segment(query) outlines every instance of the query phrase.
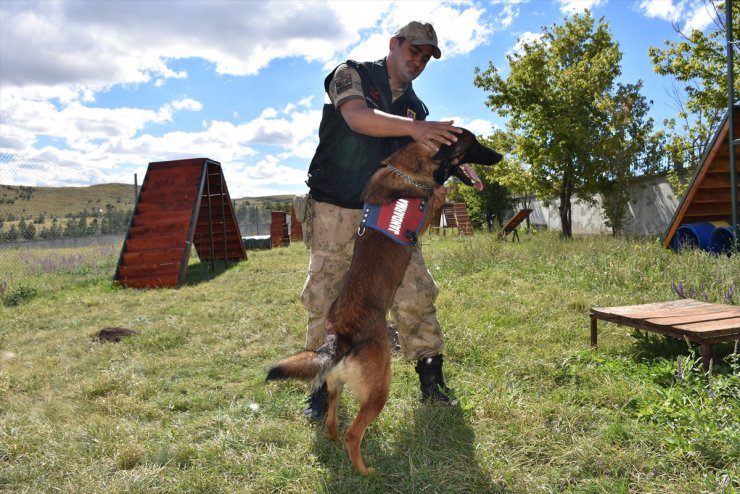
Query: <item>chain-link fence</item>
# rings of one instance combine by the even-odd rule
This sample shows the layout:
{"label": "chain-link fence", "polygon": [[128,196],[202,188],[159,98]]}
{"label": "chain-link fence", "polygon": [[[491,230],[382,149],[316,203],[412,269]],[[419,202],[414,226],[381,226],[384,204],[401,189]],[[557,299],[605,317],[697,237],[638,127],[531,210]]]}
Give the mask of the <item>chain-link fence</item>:
{"label": "chain-link fence", "polygon": [[[137,177],[133,176],[130,184],[106,184],[87,186],[80,184],[80,177],[64,177],[54,173],[54,165],[32,159],[25,159],[0,153],[0,299],[7,300],[8,295],[20,290],[38,290],[65,285],[65,275],[73,274],[105,279],[113,277],[125,236],[128,230],[139,190]],[[270,236],[271,210],[279,206],[283,211],[290,203],[276,204],[240,199],[235,201],[234,210],[243,237]],[[190,255],[196,259],[197,254],[194,250]]]}

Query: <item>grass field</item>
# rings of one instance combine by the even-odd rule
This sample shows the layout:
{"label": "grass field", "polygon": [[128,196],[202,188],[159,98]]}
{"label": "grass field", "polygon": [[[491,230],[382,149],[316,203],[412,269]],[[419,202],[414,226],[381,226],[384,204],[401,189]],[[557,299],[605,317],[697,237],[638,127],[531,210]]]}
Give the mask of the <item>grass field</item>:
{"label": "grass field", "polygon": [[[177,290],[134,290],[115,288],[110,281],[118,255],[91,251],[70,262],[36,272],[33,284],[22,275],[24,251],[0,251],[0,403],[0,492],[29,493],[577,493],[740,493],[740,361],[731,344],[718,346],[711,374],[700,370],[697,350],[682,342],[636,333],[626,328],[600,322],[599,351],[589,349],[589,308],[677,299],[673,284],[705,301],[740,304],[740,261],[693,251],[677,256],[654,242],[594,237],[563,241],[549,233],[522,237],[522,243],[500,242],[479,232],[473,239],[428,237],[423,243],[428,265],[441,288],[437,309],[446,337],[446,378],[461,403],[457,408],[434,407],[417,402],[418,382],[412,364],[394,357],[391,396],[383,413],[369,428],[362,448],[367,463],[379,471],[366,479],[357,475],[341,446],[327,440],[323,424],[309,423],[302,415],[307,388],[301,383],[264,383],[266,370],[272,362],[303,347],[305,314],[298,298],[309,257],[303,245],[250,253],[249,261],[213,273],[196,262],[191,265],[187,285]],[[104,327],[126,327],[139,333],[118,343],[102,343],[90,337]],[[344,393],[339,427],[346,428],[357,408],[351,393]]]}

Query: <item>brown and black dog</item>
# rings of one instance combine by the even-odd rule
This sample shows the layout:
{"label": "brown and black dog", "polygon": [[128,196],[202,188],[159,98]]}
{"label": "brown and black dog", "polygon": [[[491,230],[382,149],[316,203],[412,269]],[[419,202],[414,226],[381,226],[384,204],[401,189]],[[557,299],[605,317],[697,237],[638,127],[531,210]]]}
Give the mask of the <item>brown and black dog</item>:
{"label": "brown and black dog", "polygon": [[384,215],[390,220],[390,230],[399,230],[405,223],[396,216],[399,210],[411,209],[431,199],[434,188],[440,186],[451,176],[457,176],[464,184],[482,187],[479,179],[467,162],[491,166],[502,159],[499,153],[479,143],[470,131],[463,129],[455,144],[441,147],[438,153],[417,142],[408,144],[383,161],[364,190],[365,216],[357,238],[346,284],[330,308],[324,345],[316,351],[303,351],[281,361],[269,370],[267,380],[293,378],[310,381],[315,390],[327,382],[329,404],[326,422],[328,436],[335,441],[340,437],[337,411],[338,401],[344,385],[348,384],[359,399],[359,412],[344,436],[349,457],[361,474],[366,475],[373,471],[365,466],[360,449],[366,428],[380,414],[388,398],[391,376],[391,353],[388,338],[386,316],[396,290],[403,278],[411,256],[411,249],[421,228],[406,230],[409,242],[400,242],[387,232],[364,226],[369,211],[368,205],[384,205],[396,203],[395,209]]}

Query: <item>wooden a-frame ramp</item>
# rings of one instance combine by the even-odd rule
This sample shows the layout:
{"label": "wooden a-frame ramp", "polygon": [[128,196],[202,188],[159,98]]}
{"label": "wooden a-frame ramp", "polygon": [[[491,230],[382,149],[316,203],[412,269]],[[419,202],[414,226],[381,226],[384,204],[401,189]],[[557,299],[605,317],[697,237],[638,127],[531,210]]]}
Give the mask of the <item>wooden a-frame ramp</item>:
{"label": "wooden a-frame ramp", "polygon": [[442,215],[444,218],[444,223],[447,228],[458,228],[458,234],[462,236],[473,236],[473,231],[472,224],[469,215],[466,204],[462,202],[460,203],[446,203],[442,204],[439,213],[435,219],[436,224],[439,225]]}
{"label": "wooden a-frame ramp", "polygon": [[137,288],[178,287],[185,281],[192,245],[196,248],[197,255],[202,262],[210,261],[213,270],[216,260],[235,261],[246,259],[246,254],[220,163],[206,158],[193,158],[180,160],[149,163],[128,231],[124,241],[114,277],[116,284]]}
{"label": "wooden a-frame ramp", "polygon": [[[676,232],[681,224],[701,223],[719,221],[723,221],[732,226],[732,190],[730,176],[729,137],[729,111],[722,120],[689,185],[687,192],[681,200],[676,211],[663,236],[663,243],[664,247],[670,247]],[[736,105],[733,112],[734,128],[736,135],[740,125],[740,106]],[[736,161],[735,166],[736,176],[740,175],[740,161]],[[740,206],[740,195],[736,191],[734,196]]]}

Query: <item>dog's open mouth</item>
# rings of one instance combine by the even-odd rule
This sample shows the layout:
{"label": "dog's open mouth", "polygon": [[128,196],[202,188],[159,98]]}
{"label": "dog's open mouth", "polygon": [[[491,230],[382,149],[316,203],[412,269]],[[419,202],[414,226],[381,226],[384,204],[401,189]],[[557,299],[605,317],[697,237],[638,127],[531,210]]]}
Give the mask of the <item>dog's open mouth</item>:
{"label": "dog's open mouth", "polygon": [[471,166],[467,164],[459,164],[461,165],[454,166],[452,170],[452,175],[456,176],[459,179],[464,183],[469,186],[473,186],[479,191],[483,189],[483,184],[481,180]]}

